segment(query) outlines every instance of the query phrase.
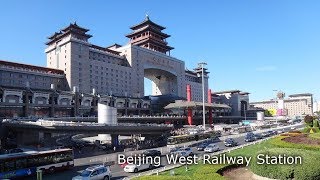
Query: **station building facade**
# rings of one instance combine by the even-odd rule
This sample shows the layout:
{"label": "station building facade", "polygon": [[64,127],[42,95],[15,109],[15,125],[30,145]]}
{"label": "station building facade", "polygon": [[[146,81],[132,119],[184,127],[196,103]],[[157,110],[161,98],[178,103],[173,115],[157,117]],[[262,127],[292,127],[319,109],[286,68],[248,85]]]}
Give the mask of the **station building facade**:
{"label": "station building facade", "polygon": [[[144,77],[152,80],[152,95],[156,96],[167,95],[177,98],[186,99],[186,85],[190,84],[192,91],[192,101],[202,101],[202,69],[198,67],[193,70],[186,70],[184,61],[175,58],[170,55],[170,51],[175,48],[168,45],[166,38],[171,36],[162,31],[166,28],[155,23],[147,17],[144,21],[131,27],[132,32],[125,36],[130,39],[127,45],[116,44],[106,47],[90,44],[88,30],[73,23],[48,37],[47,48],[45,49],[47,60],[47,67],[42,67],[5,61],[0,61],[0,117],[25,116],[49,117],[60,116],[75,116],[88,115],[95,110],[97,102],[104,102],[113,107],[117,107],[119,115],[136,115],[151,114],[151,100],[144,96]],[[208,70],[203,68],[205,93],[208,91]],[[204,97],[207,103],[207,92]]]}
{"label": "station building facade", "polygon": [[[144,97],[144,78],[149,78],[152,82],[152,95],[166,95],[171,94],[175,96],[186,98],[186,85],[190,84],[193,90],[192,99],[195,101],[202,101],[202,69],[196,68],[192,71],[186,69],[184,61],[178,59],[171,56],[170,51],[174,48],[169,46],[166,39],[171,36],[163,32],[164,27],[155,23],[147,17],[140,23],[131,27],[132,32],[125,36],[129,39],[128,44],[124,45],[115,44],[107,47],[98,46],[88,42],[92,35],[88,34],[89,29],[83,28],[74,23],[64,28],[48,37],[47,47],[45,51],[47,56],[47,67],[63,70],[70,88],[77,86],[80,92],[88,93],[95,89],[98,94],[103,94],[139,98]],[[204,69],[204,80],[205,92],[208,92],[208,74],[207,69]],[[207,102],[207,93],[205,97]]]}

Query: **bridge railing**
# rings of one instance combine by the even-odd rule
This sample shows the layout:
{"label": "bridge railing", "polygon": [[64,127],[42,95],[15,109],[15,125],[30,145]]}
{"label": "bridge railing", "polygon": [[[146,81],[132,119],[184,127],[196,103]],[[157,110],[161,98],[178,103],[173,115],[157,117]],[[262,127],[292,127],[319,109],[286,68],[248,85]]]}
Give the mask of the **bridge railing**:
{"label": "bridge railing", "polygon": [[149,124],[131,123],[126,123],[108,124],[95,123],[87,122],[80,122],[82,123],[76,122],[52,121],[43,120],[33,121],[14,121],[16,120],[9,121],[7,119],[6,123],[19,124],[24,124],[28,125],[28,124],[32,125],[49,126],[99,126],[97,127],[106,126],[110,126],[114,127],[123,126],[129,127],[127,126],[137,127],[135,126],[144,127],[173,127],[173,125],[169,124]]}

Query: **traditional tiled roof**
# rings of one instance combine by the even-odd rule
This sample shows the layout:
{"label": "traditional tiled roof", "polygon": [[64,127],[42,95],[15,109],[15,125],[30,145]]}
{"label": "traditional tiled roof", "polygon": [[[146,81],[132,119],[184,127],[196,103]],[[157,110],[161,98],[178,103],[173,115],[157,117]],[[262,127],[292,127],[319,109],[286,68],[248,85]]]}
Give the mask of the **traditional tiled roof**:
{"label": "traditional tiled roof", "polygon": [[158,28],[161,30],[163,30],[166,28],[162,26],[157,24],[150,20],[149,16],[146,16],[146,19],[140,23],[131,27],[130,28],[130,29],[135,30],[140,28],[149,24]]}
{"label": "traditional tiled roof", "polygon": [[41,72],[42,71],[46,73],[59,74],[64,75],[64,71],[62,70],[50,68],[38,66],[31,65],[19,63],[13,62],[8,61],[0,60],[0,66],[2,65],[12,67],[27,69],[32,70],[36,70]]}

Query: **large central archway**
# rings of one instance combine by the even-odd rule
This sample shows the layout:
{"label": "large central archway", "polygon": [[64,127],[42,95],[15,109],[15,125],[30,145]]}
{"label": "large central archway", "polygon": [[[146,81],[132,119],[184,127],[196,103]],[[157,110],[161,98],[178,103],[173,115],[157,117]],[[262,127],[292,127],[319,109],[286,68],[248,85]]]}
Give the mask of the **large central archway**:
{"label": "large central archway", "polygon": [[[168,71],[161,69],[150,68],[146,68],[145,70],[144,68],[144,77],[148,79],[152,82],[152,88],[151,95],[168,95],[166,94],[178,95],[178,87],[177,76],[174,74]],[[147,88],[149,87],[144,87]]]}

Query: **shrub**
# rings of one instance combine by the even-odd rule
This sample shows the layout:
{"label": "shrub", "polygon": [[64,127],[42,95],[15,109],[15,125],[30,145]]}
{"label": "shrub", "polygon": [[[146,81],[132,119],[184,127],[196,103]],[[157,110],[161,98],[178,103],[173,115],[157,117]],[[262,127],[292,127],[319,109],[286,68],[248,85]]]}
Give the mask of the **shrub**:
{"label": "shrub", "polygon": [[312,129],[313,132],[316,133],[320,132],[319,128],[318,128],[307,127],[303,129],[303,132],[306,133],[310,133],[311,129]]}
{"label": "shrub", "polygon": [[[250,167],[253,172],[258,175],[265,177],[276,179],[291,179],[293,178],[297,180],[311,179],[319,179],[320,175],[320,153],[315,151],[310,151],[301,149],[279,148],[273,148],[264,150],[257,152],[255,157],[253,157],[253,161]],[[302,164],[289,165],[275,164],[271,165],[265,164],[257,164],[258,160],[256,155],[261,154],[272,156],[276,156],[285,154],[287,156],[302,156]]]}

